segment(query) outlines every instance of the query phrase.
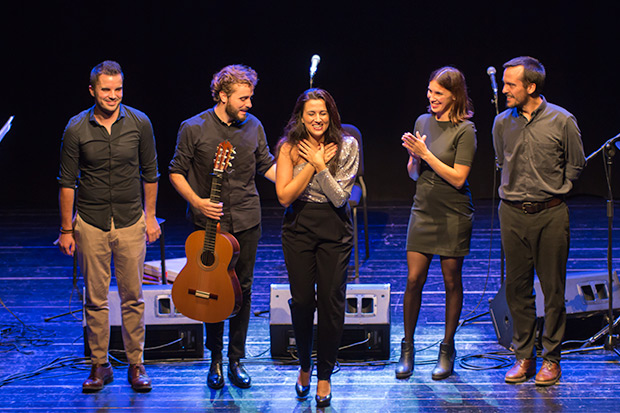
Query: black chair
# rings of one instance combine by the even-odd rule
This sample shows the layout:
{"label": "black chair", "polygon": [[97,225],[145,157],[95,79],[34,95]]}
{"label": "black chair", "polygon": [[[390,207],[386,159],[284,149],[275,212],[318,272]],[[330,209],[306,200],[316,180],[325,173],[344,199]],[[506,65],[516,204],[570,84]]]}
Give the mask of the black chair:
{"label": "black chair", "polygon": [[355,183],[352,189],[349,204],[352,210],[353,224],[354,246],[355,278],[357,281],[359,278],[359,272],[358,221],[358,208],[361,206],[363,214],[365,243],[365,258],[369,259],[369,243],[368,224],[367,201],[367,191],[364,179],[364,168],[363,145],[362,136],[360,130],[352,124],[342,124],[343,130],[349,135],[354,137],[358,141],[359,153],[359,168]]}

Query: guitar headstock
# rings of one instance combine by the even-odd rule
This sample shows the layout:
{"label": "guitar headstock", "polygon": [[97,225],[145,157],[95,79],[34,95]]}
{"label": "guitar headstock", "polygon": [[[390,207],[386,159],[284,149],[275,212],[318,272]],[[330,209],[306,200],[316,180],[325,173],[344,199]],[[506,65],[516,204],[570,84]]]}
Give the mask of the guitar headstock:
{"label": "guitar headstock", "polygon": [[228,141],[224,141],[219,144],[217,150],[214,160],[214,172],[223,172],[227,167],[231,166],[231,162],[234,158],[235,150],[231,143]]}

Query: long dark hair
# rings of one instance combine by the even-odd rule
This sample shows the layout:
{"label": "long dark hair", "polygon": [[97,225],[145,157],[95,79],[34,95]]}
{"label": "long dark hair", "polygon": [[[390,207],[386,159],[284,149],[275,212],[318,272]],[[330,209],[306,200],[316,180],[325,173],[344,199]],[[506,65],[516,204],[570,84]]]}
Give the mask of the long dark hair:
{"label": "long dark hair", "polygon": [[473,108],[473,104],[468,95],[466,83],[464,75],[458,69],[449,66],[445,66],[434,71],[430,77],[429,82],[435,80],[438,84],[452,93],[455,99],[450,109],[449,118],[454,125],[472,117],[474,113]]}
{"label": "long dark hair", "polygon": [[335,102],[332,96],[325,90],[316,88],[312,88],[305,91],[299,96],[296,102],[290,118],[284,130],[284,135],[280,140],[277,146],[276,152],[278,156],[283,143],[287,142],[293,147],[304,139],[308,139],[309,135],[302,121],[303,112],[305,103],[311,100],[324,100],[329,117],[329,125],[324,135],[324,144],[335,143],[338,148],[336,155],[332,158],[328,164],[330,173],[335,174],[342,144],[344,132],[341,125],[341,119]]}

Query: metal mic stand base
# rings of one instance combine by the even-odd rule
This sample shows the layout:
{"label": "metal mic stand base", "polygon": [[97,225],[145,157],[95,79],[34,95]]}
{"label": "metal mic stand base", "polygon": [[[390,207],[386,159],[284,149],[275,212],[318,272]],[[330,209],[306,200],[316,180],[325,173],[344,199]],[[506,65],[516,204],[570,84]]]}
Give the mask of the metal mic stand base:
{"label": "metal mic stand base", "polygon": [[603,348],[608,351],[612,351],[616,353],[620,357],[620,353],[616,347],[618,342],[618,337],[617,335],[613,335],[609,334],[606,338]]}
{"label": "metal mic stand base", "polygon": [[[608,334],[610,326],[614,331],[620,322],[620,317],[612,322],[608,322],[608,324],[586,341],[581,347],[574,349],[562,351],[562,355],[566,354],[588,352],[602,350],[615,352],[620,358],[620,353],[617,347],[619,340],[618,335]],[[590,345],[598,341],[598,340],[605,335],[605,340],[603,344],[598,346],[588,347]]]}

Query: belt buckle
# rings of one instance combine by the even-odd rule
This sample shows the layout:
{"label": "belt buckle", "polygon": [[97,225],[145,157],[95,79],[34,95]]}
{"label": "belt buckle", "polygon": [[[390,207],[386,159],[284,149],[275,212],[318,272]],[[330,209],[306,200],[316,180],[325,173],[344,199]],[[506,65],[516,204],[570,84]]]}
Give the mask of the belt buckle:
{"label": "belt buckle", "polygon": [[528,214],[527,208],[532,208],[534,203],[527,201],[522,203],[521,208],[524,214]]}

